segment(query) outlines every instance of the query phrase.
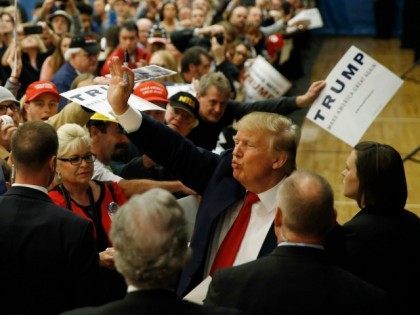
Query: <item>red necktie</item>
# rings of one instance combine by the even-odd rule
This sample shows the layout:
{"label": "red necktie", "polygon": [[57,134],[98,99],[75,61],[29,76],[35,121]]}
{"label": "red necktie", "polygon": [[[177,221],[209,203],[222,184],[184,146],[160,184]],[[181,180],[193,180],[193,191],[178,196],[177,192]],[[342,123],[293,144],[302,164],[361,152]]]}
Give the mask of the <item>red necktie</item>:
{"label": "red necktie", "polygon": [[221,268],[231,267],[233,264],[240,247],[243,238],[247,229],[250,218],[252,205],[259,200],[258,196],[251,192],[247,192],[244,202],[239,212],[239,213],[232,226],[226,235],[218,250],[214,260],[210,271],[210,275],[213,275],[215,271]]}

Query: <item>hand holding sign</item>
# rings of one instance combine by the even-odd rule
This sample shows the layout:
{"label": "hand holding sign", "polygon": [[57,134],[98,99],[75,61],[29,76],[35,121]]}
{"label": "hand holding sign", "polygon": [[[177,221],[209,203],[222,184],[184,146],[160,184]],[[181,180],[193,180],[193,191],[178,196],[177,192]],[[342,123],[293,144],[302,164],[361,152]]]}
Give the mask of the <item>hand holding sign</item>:
{"label": "hand holding sign", "polygon": [[296,106],[302,108],[310,106],[318,97],[326,85],[325,81],[316,81],[311,84],[311,85],[305,94],[296,97]]}
{"label": "hand holding sign", "polygon": [[307,118],[345,142],[352,146],[356,145],[372,122],[403,83],[401,79],[382,65],[362,51],[352,45],[346,53],[330,73],[326,80],[326,88],[321,92],[320,97],[316,100],[307,114]]}

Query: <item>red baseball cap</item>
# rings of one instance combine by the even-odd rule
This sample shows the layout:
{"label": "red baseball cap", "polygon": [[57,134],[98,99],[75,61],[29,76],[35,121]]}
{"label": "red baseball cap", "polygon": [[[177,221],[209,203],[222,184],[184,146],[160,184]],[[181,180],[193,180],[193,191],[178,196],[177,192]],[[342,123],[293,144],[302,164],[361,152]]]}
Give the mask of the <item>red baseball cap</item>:
{"label": "red baseball cap", "polygon": [[134,93],[135,95],[144,99],[151,102],[155,101],[159,101],[168,103],[169,102],[168,97],[168,93],[166,87],[162,84],[158,82],[154,81],[147,81],[141,83],[134,88]]}
{"label": "red baseball cap", "polygon": [[54,83],[53,83],[49,81],[37,81],[32,83],[27,87],[25,97],[26,95],[26,101],[29,101],[28,102],[33,100],[42,94],[49,93],[55,95],[59,100],[60,96],[60,95],[57,88]]}

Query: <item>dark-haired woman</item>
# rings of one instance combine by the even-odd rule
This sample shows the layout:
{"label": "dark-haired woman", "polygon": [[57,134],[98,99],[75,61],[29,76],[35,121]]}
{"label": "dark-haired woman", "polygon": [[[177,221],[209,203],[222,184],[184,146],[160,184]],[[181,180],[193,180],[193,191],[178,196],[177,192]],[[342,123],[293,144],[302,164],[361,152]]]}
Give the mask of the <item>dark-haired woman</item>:
{"label": "dark-haired woman", "polygon": [[374,142],[361,142],[355,146],[346,161],[346,168],[342,171],[344,187],[344,196],[356,200],[361,210],[349,221],[343,225],[346,249],[348,269],[361,278],[383,289],[389,293],[394,314],[413,314],[415,309],[419,310],[417,303],[420,281],[420,219],[414,214],[404,209],[407,197],[407,186],[403,162],[399,153],[391,146]]}

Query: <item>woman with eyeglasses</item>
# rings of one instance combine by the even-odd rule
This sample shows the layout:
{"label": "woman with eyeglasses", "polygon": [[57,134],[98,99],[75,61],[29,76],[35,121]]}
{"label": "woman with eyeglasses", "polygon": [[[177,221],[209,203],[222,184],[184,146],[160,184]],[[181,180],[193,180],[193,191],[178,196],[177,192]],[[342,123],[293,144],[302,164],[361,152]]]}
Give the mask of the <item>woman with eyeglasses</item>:
{"label": "woman with eyeglasses", "polygon": [[346,168],[342,171],[345,196],[355,200],[361,209],[353,218],[342,226],[345,242],[346,262],[350,271],[361,278],[383,289],[389,293],[390,301],[394,302],[395,314],[409,314],[410,309],[418,309],[417,298],[420,279],[420,219],[413,213],[404,209],[407,197],[407,186],[403,162],[399,153],[391,146],[375,142],[359,142],[351,152],[346,161]]}
{"label": "woman with eyeglasses", "polygon": [[120,205],[127,201],[122,191],[116,183],[112,182],[101,182],[92,180],[95,157],[90,150],[90,138],[87,132],[80,126],[76,124],[65,124],[57,130],[59,142],[56,171],[59,184],[52,189],[49,194],[55,203],[70,210],[93,223],[97,247],[100,252],[111,246],[108,236],[111,224],[112,215]]}
{"label": "woman with eyeglasses", "polygon": [[56,170],[59,183],[48,193],[54,203],[65,208],[86,219],[93,223],[97,250],[99,253],[99,262],[103,272],[108,287],[105,300],[110,300],[124,296],[125,290],[123,280],[115,271],[104,270],[104,268],[113,269],[113,254],[112,245],[108,237],[111,225],[112,216],[122,204],[126,202],[126,198],[122,191],[116,183],[112,182],[101,182],[92,180],[93,171],[94,167],[95,155],[91,153],[90,146],[90,138],[87,132],[80,126],[76,124],[65,124],[57,130],[59,145],[57,156],[57,163]]}

